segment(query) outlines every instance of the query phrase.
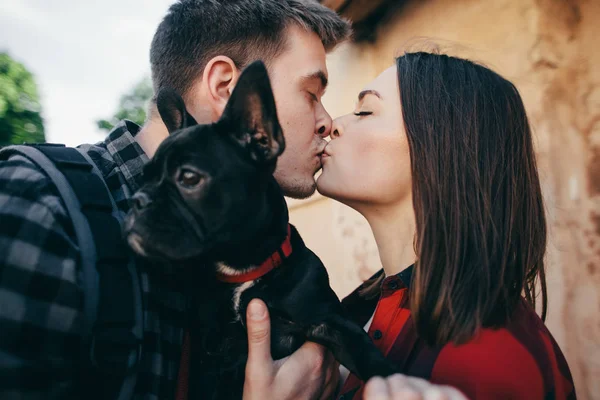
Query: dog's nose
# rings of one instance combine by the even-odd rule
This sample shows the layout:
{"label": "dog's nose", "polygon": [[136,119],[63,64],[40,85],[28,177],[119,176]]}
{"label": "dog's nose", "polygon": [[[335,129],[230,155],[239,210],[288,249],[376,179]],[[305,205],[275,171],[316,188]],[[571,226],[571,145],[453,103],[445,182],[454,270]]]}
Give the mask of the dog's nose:
{"label": "dog's nose", "polygon": [[133,203],[133,207],[136,211],[140,211],[147,207],[151,202],[151,201],[149,197],[146,193],[142,192],[137,192],[133,197],[132,199]]}

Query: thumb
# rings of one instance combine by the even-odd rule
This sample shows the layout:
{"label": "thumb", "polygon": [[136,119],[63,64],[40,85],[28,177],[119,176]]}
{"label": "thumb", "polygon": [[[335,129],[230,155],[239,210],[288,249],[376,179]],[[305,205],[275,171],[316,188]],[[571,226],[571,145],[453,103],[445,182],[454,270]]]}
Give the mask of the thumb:
{"label": "thumb", "polygon": [[273,367],[273,361],[271,355],[270,324],[270,320],[267,307],[262,300],[254,299],[249,304],[247,310],[248,353],[248,357],[246,375],[250,375],[267,373],[267,376]]}

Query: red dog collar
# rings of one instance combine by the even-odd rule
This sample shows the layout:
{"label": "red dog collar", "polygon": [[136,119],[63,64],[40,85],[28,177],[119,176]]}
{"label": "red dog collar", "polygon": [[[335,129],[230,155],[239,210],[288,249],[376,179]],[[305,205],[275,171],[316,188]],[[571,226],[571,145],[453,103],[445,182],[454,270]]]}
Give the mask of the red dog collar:
{"label": "red dog collar", "polygon": [[248,282],[259,278],[265,275],[275,268],[280,266],[286,258],[290,256],[292,252],[291,239],[291,228],[288,223],[286,238],[278,250],[275,252],[257,268],[251,270],[245,273],[234,275],[230,275],[219,272],[217,274],[217,279],[222,282],[238,284]]}

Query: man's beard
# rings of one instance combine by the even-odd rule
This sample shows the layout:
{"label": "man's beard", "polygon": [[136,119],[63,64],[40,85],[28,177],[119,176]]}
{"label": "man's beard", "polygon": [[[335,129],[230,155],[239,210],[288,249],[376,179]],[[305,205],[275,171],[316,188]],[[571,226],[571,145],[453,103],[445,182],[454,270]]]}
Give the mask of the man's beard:
{"label": "man's beard", "polygon": [[314,179],[310,181],[304,181],[295,180],[292,182],[283,182],[280,186],[285,196],[291,198],[300,200],[308,198],[314,194],[316,190],[316,183]]}
{"label": "man's beard", "polygon": [[311,177],[305,179],[298,177],[292,177],[281,174],[277,169],[274,173],[274,176],[278,183],[284,195],[285,196],[293,199],[302,200],[310,197],[315,193],[317,188],[316,181],[316,177],[322,170],[322,165],[319,164]]}

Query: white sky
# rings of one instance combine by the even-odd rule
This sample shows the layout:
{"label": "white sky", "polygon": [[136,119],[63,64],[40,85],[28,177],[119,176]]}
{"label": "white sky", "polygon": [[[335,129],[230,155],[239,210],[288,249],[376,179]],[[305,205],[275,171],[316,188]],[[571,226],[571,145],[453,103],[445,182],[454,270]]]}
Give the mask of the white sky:
{"label": "white sky", "polygon": [[120,96],[144,76],[149,74],[149,47],[154,31],[173,0],[2,0],[0,6],[0,51],[6,51],[34,74],[40,91],[47,141],[74,145],[99,141],[105,135],[96,128],[95,120],[110,117],[116,110]]}

